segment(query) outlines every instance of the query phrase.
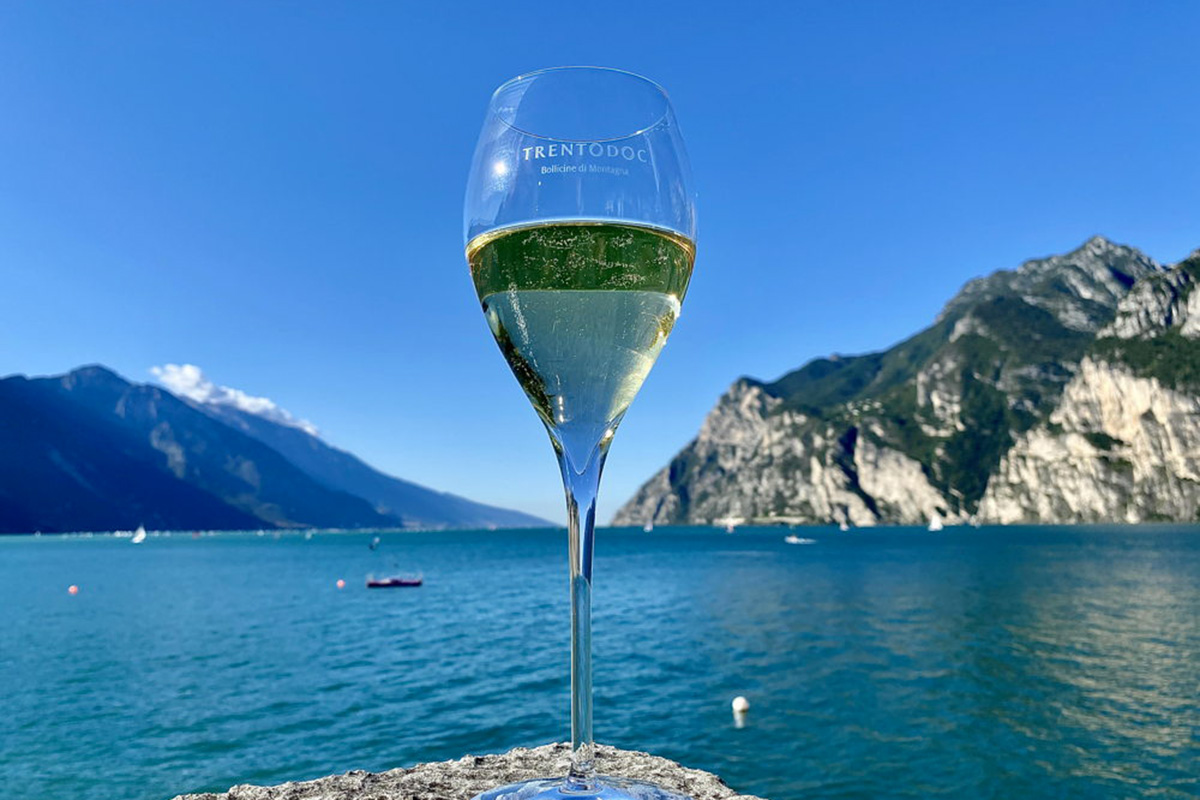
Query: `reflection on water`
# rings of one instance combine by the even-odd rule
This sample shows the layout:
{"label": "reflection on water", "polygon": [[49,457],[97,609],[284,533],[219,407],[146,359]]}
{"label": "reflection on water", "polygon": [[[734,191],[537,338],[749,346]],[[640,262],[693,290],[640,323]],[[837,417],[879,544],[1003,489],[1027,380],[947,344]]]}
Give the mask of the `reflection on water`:
{"label": "reflection on water", "polygon": [[[1182,798],[1200,795],[1200,534],[1191,528],[1007,529],[818,533],[812,547],[787,546],[780,531],[602,531],[596,563],[596,730],[599,741],[658,753],[720,774],[736,788],[775,800],[807,798]],[[376,769],[560,739],[568,729],[565,543],[561,533],[479,533],[385,535],[377,553],[368,547],[372,535],[150,539],[135,549],[109,539],[0,541],[0,673],[5,683],[0,768],[6,798],[160,799],[182,790],[223,789],[236,782],[276,782],[356,768]],[[397,560],[426,576],[421,590],[367,592],[361,578]],[[749,712],[731,715],[731,699],[747,696]]]}
{"label": "reflection on water", "polygon": [[[757,762],[725,769],[728,775],[750,774],[765,763],[796,778],[787,791],[793,797],[1200,797],[1200,537],[1195,530],[1098,530],[1006,529],[922,541],[919,534],[858,534],[821,554],[805,552],[806,565],[778,562],[767,576],[760,565],[731,563],[707,607],[730,647],[719,669],[732,675],[753,664],[755,676],[771,676],[754,687],[768,702],[787,706],[787,715],[762,725],[752,751],[765,754]],[[771,740],[791,739],[791,748],[771,748]]]}

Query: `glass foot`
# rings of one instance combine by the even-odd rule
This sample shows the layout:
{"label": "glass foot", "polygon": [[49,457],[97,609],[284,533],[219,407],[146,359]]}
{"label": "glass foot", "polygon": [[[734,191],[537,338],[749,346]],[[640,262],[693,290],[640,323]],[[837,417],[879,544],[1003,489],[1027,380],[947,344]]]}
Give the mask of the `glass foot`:
{"label": "glass foot", "polygon": [[573,783],[569,784],[566,778],[550,779],[537,779],[495,788],[476,795],[472,800],[593,800],[692,800],[689,796],[669,791],[653,784],[598,775],[592,782],[590,788],[584,788]]}

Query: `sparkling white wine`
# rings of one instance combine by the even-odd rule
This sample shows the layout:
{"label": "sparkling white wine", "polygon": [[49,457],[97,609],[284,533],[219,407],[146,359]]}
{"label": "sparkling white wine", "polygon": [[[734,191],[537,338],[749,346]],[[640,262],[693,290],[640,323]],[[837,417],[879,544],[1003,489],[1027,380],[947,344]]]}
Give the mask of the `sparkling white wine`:
{"label": "sparkling white wine", "polygon": [[690,278],[694,257],[693,243],[677,234],[653,228],[604,222],[562,221],[492,231],[469,242],[467,253],[475,285],[492,333],[521,385],[545,423],[567,438],[593,443],[609,437],[645,379],[673,327]]}

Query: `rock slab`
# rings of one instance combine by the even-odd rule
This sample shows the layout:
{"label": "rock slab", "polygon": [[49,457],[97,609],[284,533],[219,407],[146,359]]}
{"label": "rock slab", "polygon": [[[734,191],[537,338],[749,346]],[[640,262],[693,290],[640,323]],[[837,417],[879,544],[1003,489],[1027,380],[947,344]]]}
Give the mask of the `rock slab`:
{"label": "rock slab", "polygon": [[[356,771],[305,782],[291,782],[271,787],[239,785],[222,794],[204,793],[177,796],[174,800],[469,800],[480,792],[502,785],[530,779],[566,774],[570,754],[569,744],[557,743],[532,749],[518,748],[502,755],[468,756],[457,760],[425,764],[379,773]],[[597,761],[603,773],[656,784],[699,800],[762,800],[751,796],[738,794],[714,774],[684,767],[667,759],[640,752],[622,750],[607,746],[597,746]]]}

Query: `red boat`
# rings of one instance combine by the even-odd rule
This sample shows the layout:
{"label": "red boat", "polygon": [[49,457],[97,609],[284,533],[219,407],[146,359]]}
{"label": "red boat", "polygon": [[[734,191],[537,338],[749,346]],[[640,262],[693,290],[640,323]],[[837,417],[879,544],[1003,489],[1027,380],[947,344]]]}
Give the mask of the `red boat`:
{"label": "red boat", "polygon": [[366,584],[368,588],[391,588],[414,587],[420,587],[423,582],[423,576],[418,575],[416,576],[388,576],[376,579],[374,576],[368,576]]}

